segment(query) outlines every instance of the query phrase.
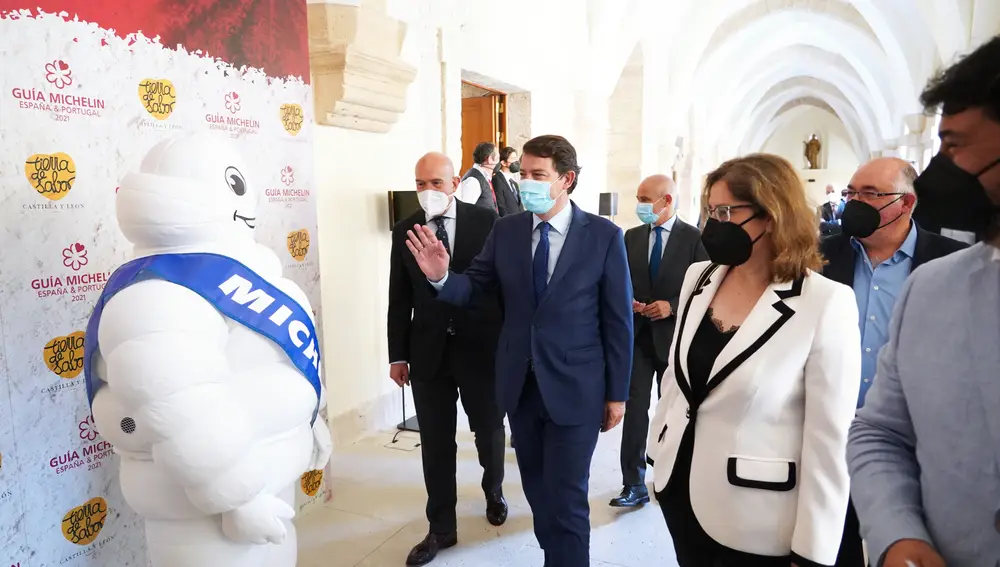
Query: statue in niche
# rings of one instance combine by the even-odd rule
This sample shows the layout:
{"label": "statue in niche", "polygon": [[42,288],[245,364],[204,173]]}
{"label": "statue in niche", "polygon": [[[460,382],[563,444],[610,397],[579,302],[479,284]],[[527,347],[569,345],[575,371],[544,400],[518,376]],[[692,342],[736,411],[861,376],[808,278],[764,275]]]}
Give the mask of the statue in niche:
{"label": "statue in niche", "polygon": [[821,142],[816,134],[812,134],[809,140],[803,143],[805,145],[804,154],[807,161],[807,168],[815,170],[820,169],[819,160],[820,152],[822,148]]}

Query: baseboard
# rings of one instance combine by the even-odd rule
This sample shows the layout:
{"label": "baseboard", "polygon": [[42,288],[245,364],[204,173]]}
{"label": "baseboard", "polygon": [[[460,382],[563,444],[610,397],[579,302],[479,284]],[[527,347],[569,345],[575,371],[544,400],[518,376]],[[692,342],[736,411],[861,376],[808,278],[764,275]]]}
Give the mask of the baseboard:
{"label": "baseboard", "polygon": [[[402,401],[399,391],[395,389],[380,396],[358,408],[354,408],[335,416],[329,417],[329,424],[335,448],[340,445],[352,443],[363,437],[382,431],[394,431],[402,415]],[[407,404],[408,417],[413,415],[412,404]]]}

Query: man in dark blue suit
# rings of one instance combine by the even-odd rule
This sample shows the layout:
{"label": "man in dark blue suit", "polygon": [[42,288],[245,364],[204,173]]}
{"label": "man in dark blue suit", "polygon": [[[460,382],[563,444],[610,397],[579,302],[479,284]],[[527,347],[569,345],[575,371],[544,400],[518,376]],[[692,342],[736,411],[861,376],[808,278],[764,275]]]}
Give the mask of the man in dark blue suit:
{"label": "man in dark blue suit", "polygon": [[581,210],[569,200],[580,172],[574,147],[561,136],[541,136],[526,143],[522,150],[520,195],[527,212],[508,216],[497,221],[483,249],[463,273],[449,272],[449,255],[431,229],[418,225],[409,233],[408,246],[441,300],[458,305],[470,305],[481,293],[500,290],[505,316],[497,349],[496,372],[498,405],[509,416],[524,490],[532,510],[536,537],[545,553],[545,567],[588,567],[590,531],[588,492],[590,467],[599,432],[610,430],[621,421],[628,395],[633,342],[632,292],[622,231],[609,221]]}

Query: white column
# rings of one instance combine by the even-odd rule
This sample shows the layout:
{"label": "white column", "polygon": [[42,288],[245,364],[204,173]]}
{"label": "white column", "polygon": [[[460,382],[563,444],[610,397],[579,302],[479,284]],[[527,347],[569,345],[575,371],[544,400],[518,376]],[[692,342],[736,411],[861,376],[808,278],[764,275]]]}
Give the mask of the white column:
{"label": "white column", "polygon": [[575,119],[575,139],[570,140],[577,150],[579,163],[583,169],[578,185],[573,194],[573,200],[586,211],[596,214],[598,210],[599,194],[610,190],[606,187],[607,177],[607,161],[609,130],[608,98],[588,91],[577,91],[575,97],[576,110]]}

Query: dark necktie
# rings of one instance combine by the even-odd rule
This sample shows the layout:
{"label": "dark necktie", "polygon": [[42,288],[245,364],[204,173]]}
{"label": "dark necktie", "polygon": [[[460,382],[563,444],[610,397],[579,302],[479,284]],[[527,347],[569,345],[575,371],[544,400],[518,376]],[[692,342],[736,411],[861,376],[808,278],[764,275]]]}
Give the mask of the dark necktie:
{"label": "dark necktie", "polygon": [[439,216],[432,219],[435,223],[436,229],[436,238],[442,242],[447,250],[451,255],[451,248],[447,232],[445,228],[445,221],[446,217],[442,216]]}
{"label": "dark necktie", "polygon": [[662,233],[665,229],[662,227],[658,226],[654,228],[655,235],[655,239],[652,250],[649,263],[650,274],[653,281],[657,279],[659,269],[662,258],[662,249],[663,245],[662,238]]}
{"label": "dark necktie", "polygon": [[537,228],[540,233],[540,238],[535,250],[533,261],[533,279],[536,303],[540,301],[547,287],[548,277],[548,264],[550,247],[549,244],[549,232],[551,225],[546,222],[541,222]]}

